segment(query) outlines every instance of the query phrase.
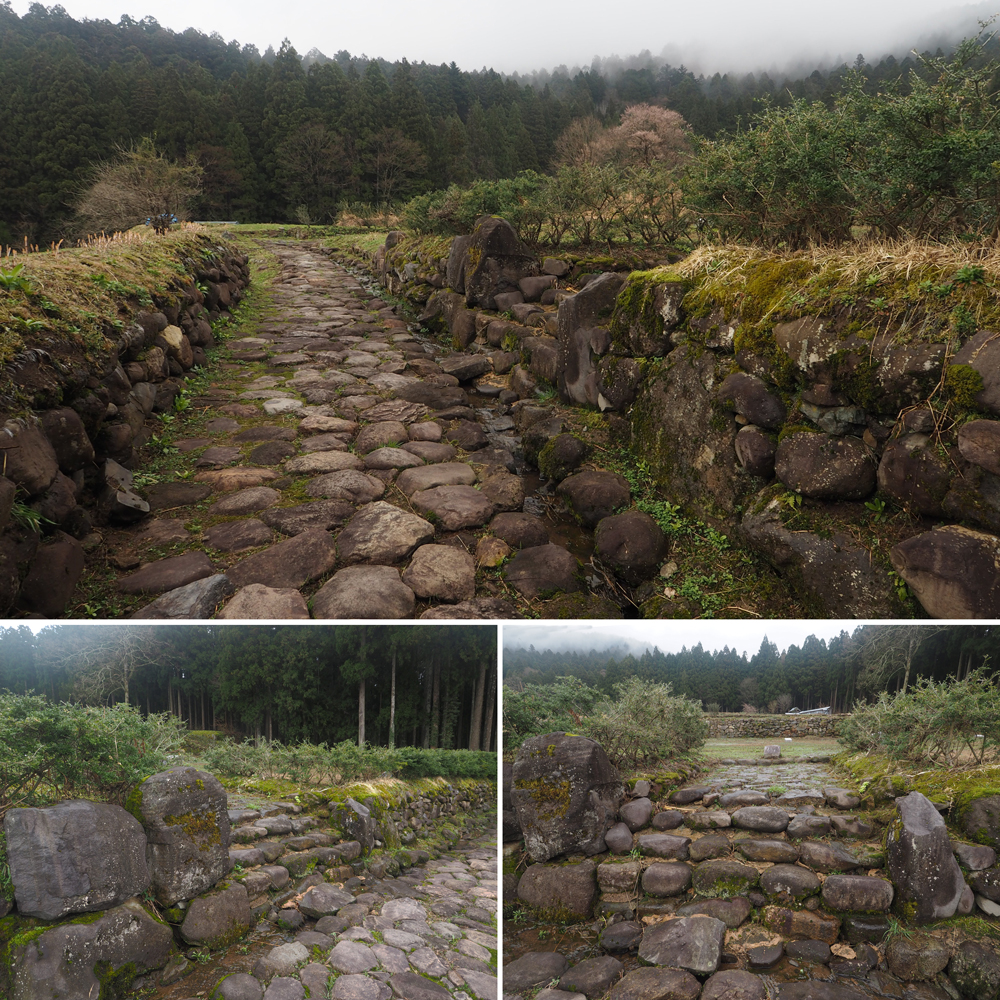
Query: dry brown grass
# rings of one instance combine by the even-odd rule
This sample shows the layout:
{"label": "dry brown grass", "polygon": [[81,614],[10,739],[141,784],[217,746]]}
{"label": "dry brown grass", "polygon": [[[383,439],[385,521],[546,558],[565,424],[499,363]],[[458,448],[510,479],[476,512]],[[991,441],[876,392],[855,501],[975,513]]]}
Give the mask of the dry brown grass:
{"label": "dry brown grass", "polygon": [[871,274],[908,281],[927,272],[955,272],[964,267],[979,266],[991,277],[1000,279],[1000,241],[989,240],[966,244],[929,242],[913,239],[892,241],[860,241],[854,244],[837,246],[817,246],[806,250],[784,251],[737,244],[707,244],[699,247],[673,268],[687,277],[694,278],[709,274],[718,279],[736,275],[753,264],[764,262],[808,261],[818,269],[831,267],[839,271],[845,283],[854,283]]}

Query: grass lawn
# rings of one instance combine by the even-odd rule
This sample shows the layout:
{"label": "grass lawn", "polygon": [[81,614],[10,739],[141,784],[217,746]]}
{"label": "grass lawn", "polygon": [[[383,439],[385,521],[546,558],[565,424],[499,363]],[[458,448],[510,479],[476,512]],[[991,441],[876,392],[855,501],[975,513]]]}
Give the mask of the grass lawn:
{"label": "grass lawn", "polygon": [[698,757],[703,760],[710,760],[724,758],[758,758],[763,756],[763,750],[766,745],[776,744],[780,746],[783,757],[790,758],[822,754],[832,754],[841,752],[843,748],[837,739],[830,737],[810,737],[794,738],[787,742],[782,736],[770,739],[760,738],[739,738],[709,737],[703,747],[696,751]]}

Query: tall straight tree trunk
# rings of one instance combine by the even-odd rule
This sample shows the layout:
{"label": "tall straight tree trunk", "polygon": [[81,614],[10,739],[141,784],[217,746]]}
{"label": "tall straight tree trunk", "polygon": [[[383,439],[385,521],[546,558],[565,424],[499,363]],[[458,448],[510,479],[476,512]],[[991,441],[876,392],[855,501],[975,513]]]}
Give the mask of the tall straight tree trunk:
{"label": "tall straight tree trunk", "polygon": [[427,669],[425,669],[424,680],[424,698],[423,731],[422,745],[425,749],[430,747],[431,733],[431,705],[433,682],[434,668],[433,664]]}
{"label": "tall straight tree trunk", "polygon": [[[365,680],[363,676],[359,683],[358,710],[358,744],[359,748],[363,747],[365,743]],[[366,663],[366,628],[362,625],[361,632],[361,662]]]}
{"label": "tall straight tree trunk", "polygon": [[394,646],[392,655],[391,674],[390,716],[389,721],[389,747],[392,748],[395,744],[395,716],[396,694],[396,650]]}
{"label": "tall straight tree trunk", "polygon": [[431,744],[432,748],[438,748],[439,744],[440,730],[440,679],[441,669],[440,662],[436,662],[434,666],[433,692],[432,711],[432,721]]}
{"label": "tall straight tree trunk", "polygon": [[487,664],[485,660],[481,665],[475,687],[470,724],[469,750],[480,750],[482,727],[482,714],[487,672]]}
{"label": "tall straight tree trunk", "polygon": [[363,678],[359,683],[358,714],[358,746],[363,748],[365,741],[365,681]]}
{"label": "tall straight tree trunk", "polygon": [[481,744],[482,749],[486,751],[491,750],[495,709],[496,688],[495,667],[491,666],[487,679],[486,711],[483,725],[484,729]]}
{"label": "tall straight tree trunk", "polygon": [[168,677],[168,695],[169,713],[172,717],[174,713],[173,692],[172,681],[172,677]]}

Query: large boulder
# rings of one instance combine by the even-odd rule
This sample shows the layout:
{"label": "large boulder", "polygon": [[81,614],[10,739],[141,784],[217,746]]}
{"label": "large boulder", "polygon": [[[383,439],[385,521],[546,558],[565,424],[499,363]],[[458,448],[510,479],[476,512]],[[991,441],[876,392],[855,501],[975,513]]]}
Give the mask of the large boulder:
{"label": "large boulder", "polygon": [[48,808],[14,808],[7,812],[4,821],[8,859],[19,915],[53,921],[69,914],[107,909],[145,891],[151,885],[146,856],[146,840],[142,826],[120,806],[84,801],[67,801]]}
{"label": "large boulder", "polygon": [[898,814],[886,835],[886,862],[896,890],[897,905],[904,916],[917,924],[953,917],[967,887],[955,857],[944,821],[933,803],[918,791],[896,799]]}
{"label": "large boulder", "polygon": [[215,884],[229,872],[231,866],[229,856],[230,832],[226,792],[215,776],[191,767],[182,767],[154,774],[141,783],[128,798],[127,807],[145,828],[147,843],[146,853],[155,897],[161,905],[170,906],[181,900],[191,899]]}
{"label": "large boulder", "polygon": [[605,851],[605,833],[615,822],[618,806],[624,792],[619,773],[598,743],[584,737],[557,732],[526,739],[518,751],[514,764],[511,796],[529,855],[536,861],[546,861],[560,854],[572,851],[593,855]]}
{"label": "large boulder", "polygon": [[996,1000],[1000,995],[1000,957],[993,948],[979,942],[965,941],[957,948],[948,965],[948,977],[953,985],[957,987],[962,996],[974,1000]]}
{"label": "large boulder", "polygon": [[718,398],[720,403],[746,418],[749,423],[771,430],[776,430],[783,424],[787,415],[787,410],[783,402],[771,392],[762,380],[753,375],[737,372],[724,379],[718,390]]}
{"label": "large boulder", "polygon": [[181,938],[189,945],[214,949],[227,947],[248,933],[254,923],[246,887],[239,883],[223,883],[220,887],[191,901],[179,930]]}
{"label": "large boulder", "polygon": [[983,386],[975,395],[975,402],[984,409],[995,414],[1000,413],[1000,340],[994,331],[979,331],[963,344],[952,360],[954,366],[969,366],[979,374]]}
{"label": "large boulder", "polygon": [[943,503],[949,490],[954,472],[953,458],[939,453],[932,438],[923,434],[909,434],[887,444],[883,451],[877,474],[880,493],[894,500],[901,506],[920,514],[938,517],[944,516]]}
{"label": "large boulder", "polygon": [[520,240],[511,225],[502,219],[488,216],[479,219],[467,244],[456,255],[464,256],[464,265],[457,262],[449,268],[449,274],[464,285],[466,304],[470,307],[493,309],[497,306],[495,299],[496,294],[519,291],[518,283],[522,278],[539,273],[537,263],[528,249]]}
{"label": "large boulder", "polygon": [[783,516],[788,512],[778,497],[765,490],[757,500],[751,503],[742,521],[743,534],[751,546],[760,553],[784,576],[792,582],[796,590],[824,616],[850,618],[877,618],[894,617],[897,612],[892,596],[893,590],[885,568],[872,557],[872,553],[847,531],[810,531],[794,523],[786,527]]}
{"label": "large boulder", "polygon": [[788,435],[779,443],[775,458],[775,474],[783,484],[806,497],[830,500],[861,500],[873,491],[876,481],[876,470],[861,439],[849,436],[840,437],[810,432],[797,432]]}
{"label": "large boulder", "polygon": [[705,975],[717,971],[721,958],[726,929],[725,922],[703,914],[689,917],[681,917],[652,926],[645,931],[638,953],[640,961],[653,965],[684,969],[697,975]]}
{"label": "large boulder", "polygon": [[602,562],[610,567],[616,576],[632,587],[656,574],[667,550],[666,536],[655,520],[647,513],[635,509],[621,514],[603,518],[597,525],[594,539],[597,552]]}
{"label": "large boulder", "polygon": [[951,953],[951,948],[947,943],[927,934],[918,933],[907,936],[897,935],[892,938],[885,950],[886,962],[890,971],[901,979],[908,982],[932,979],[947,966]]}
{"label": "large boulder", "polygon": [[995,794],[976,798],[968,802],[959,812],[959,821],[967,836],[978,843],[1000,849],[1000,795]]}
{"label": "large boulder", "polygon": [[104,983],[113,982],[118,996],[125,996],[135,976],[165,966],[173,951],[173,935],[170,927],[149,914],[137,899],[130,900],[102,913],[94,920],[66,923],[47,928],[23,943],[12,941],[6,969],[0,967],[0,994],[10,1000],[42,1000],[90,998],[106,995]]}
{"label": "large boulder", "polygon": [[584,289],[562,301],[557,314],[558,356],[556,377],[558,389],[564,397],[577,404],[594,406],[598,405],[598,375],[593,360],[594,356],[605,354],[610,341],[606,328],[624,280],[621,275],[609,271],[590,281]]}
{"label": "large boulder", "polygon": [[362,851],[366,854],[373,849],[376,834],[377,820],[368,806],[350,797],[343,804],[337,807],[334,819],[343,830],[347,838],[360,844]]}
{"label": "large boulder", "polygon": [[592,916],[594,901],[597,895],[596,868],[594,861],[587,861],[580,864],[560,865],[534,864],[526,870],[518,883],[517,892],[519,898],[541,914],[551,919],[576,921],[586,919]]}
{"label": "large boulder", "polygon": [[922,606],[932,617],[964,619],[1000,617],[1000,537],[957,525],[948,525],[907,538],[892,549],[890,555],[894,569],[907,583]]}

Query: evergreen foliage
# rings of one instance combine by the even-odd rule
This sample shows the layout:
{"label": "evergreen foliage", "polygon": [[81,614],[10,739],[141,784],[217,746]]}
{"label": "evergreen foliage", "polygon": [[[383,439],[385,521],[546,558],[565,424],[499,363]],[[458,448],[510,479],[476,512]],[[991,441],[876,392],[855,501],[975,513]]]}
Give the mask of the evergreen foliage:
{"label": "evergreen foliage", "polygon": [[950,676],[964,677],[979,667],[996,676],[1000,640],[995,625],[898,626],[897,641],[908,649],[907,629],[932,633],[915,645],[913,654],[886,661],[880,636],[889,626],[873,624],[845,630],[829,641],[809,635],[800,646],[794,644],[782,651],[766,637],[753,657],[726,647],[712,651],[700,644],[670,654],[655,648],[636,657],[620,649],[562,651],[504,648],[504,730],[525,731],[516,713],[526,704],[525,713],[563,723],[571,709],[585,715],[576,705],[588,705],[583,695],[590,690],[606,697],[613,695],[616,686],[634,677],[671,686],[673,692],[726,712],[740,712],[746,702],[757,708],[778,708],[787,701],[802,710],[829,705],[837,712],[848,712],[859,698],[876,697],[880,691],[900,689],[907,675],[911,684],[919,677],[939,682]]}
{"label": "evergreen foliage", "polygon": [[[473,626],[284,626],[268,624],[238,626],[192,625],[168,626],[107,623],[100,626],[69,624],[50,625],[34,636],[26,627],[0,628],[0,689],[21,695],[46,694],[51,702],[74,700],[94,705],[123,703],[128,683],[128,701],[148,717],[162,712],[182,721],[186,729],[220,731],[238,740],[325,743],[329,746],[350,742],[427,748],[489,750],[495,748],[496,631]],[[365,681],[365,734],[359,734],[359,688],[362,675]],[[395,708],[393,712],[393,672],[395,676]],[[146,655],[133,655],[138,645]]]}
{"label": "evergreen foliage", "polygon": [[[615,129],[630,105],[656,105],[682,117],[697,137],[733,136],[767,100],[768,114],[813,115],[817,103],[829,111],[854,70],[846,66],[797,79],[773,80],[767,75],[699,77],[684,68],[650,64],[604,73],[598,69],[505,77],[492,70],[465,72],[455,66],[311,53],[304,60],[288,42],[265,52],[192,29],[177,34],[150,17],[78,21],[60,7],[34,3],[20,18],[6,0],[0,4],[0,243],[43,243],[68,235],[74,202],[116,150],[152,138],[156,153],[171,162],[197,164],[203,185],[191,211],[198,218],[260,222],[331,222],[343,203],[398,201],[478,180],[499,181],[529,172],[551,173],[559,162],[556,143],[573,121],[589,119]],[[877,178],[877,166],[918,104],[953,115],[962,109],[946,95],[965,93],[936,82],[938,53],[927,61],[886,59],[871,67],[860,58],[855,68],[864,79],[852,100],[875,142],[867,176]],[[904,157],[921,177],[937,177],[931,216],[940,223],[953,203],[947,184],[974,165],[982,192],[992,191],[993,174],[981,175],[982,152],[968,141],[975,131],[949,129],[927,157]],[[555,188],[571,205],[603,177],[586,171],[564,175]],[[641,172],[634,188],[649,201],[657,192]],[[906,182],[905,162],[888,177],[893,192]],[[898,99],[866,108],[891,83]],[[993,93],[992,79],[983,78],[987,95]]]}
{"label": "evergreen foliage", "polygon": [[842,723],[839,733],[840,740],[853,752],[875,752],[884,754],[894,761],[935,766],[988,765],[1000,761],[1000,688],[995,679],[979,668],[959,680],[952,678],[939,682],[922,677],[910,690],[891,696],[884,690],[874,704],[857,706],[851,716]]}
{"label": "evergreen foliage", "polygon": [[8,808],[64,798],[89,798],[122,803],[132,787],[150,774],[169,766],[169,757],[175,754],[183,736],[180,721],[165,714],[143,717],[135,708],[121,703],[108,707],[53,702],[42,695],[18,695],[0,691],[0,820]]}

